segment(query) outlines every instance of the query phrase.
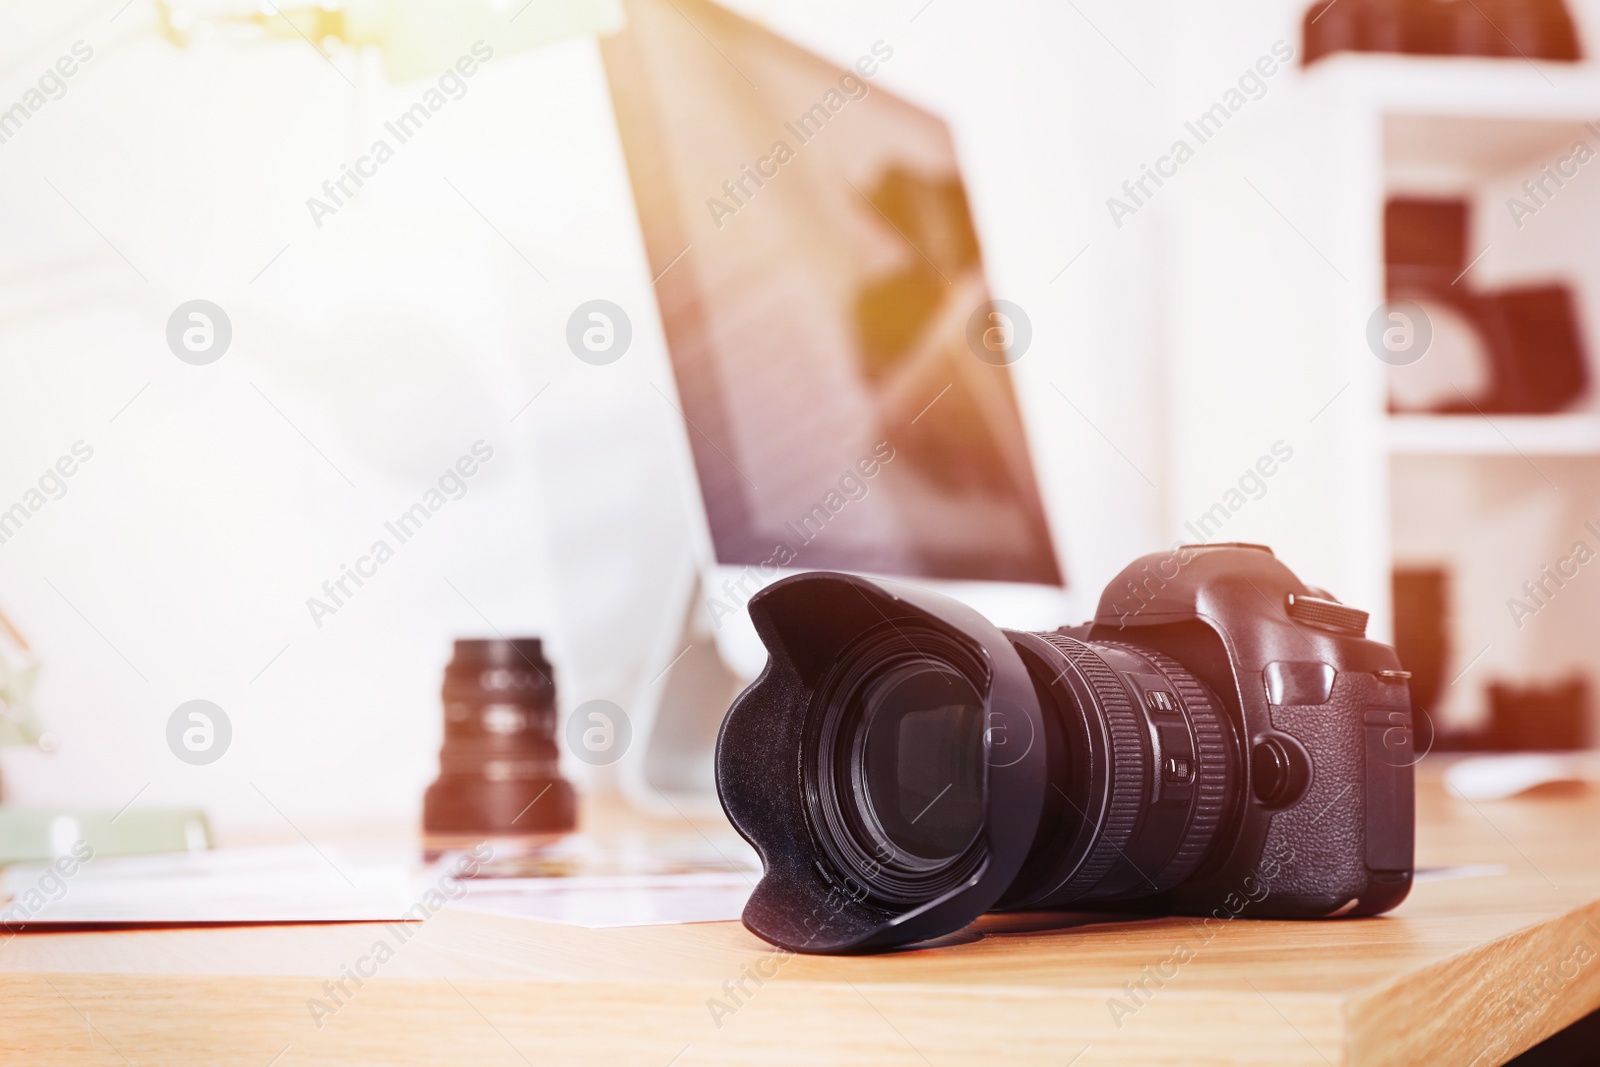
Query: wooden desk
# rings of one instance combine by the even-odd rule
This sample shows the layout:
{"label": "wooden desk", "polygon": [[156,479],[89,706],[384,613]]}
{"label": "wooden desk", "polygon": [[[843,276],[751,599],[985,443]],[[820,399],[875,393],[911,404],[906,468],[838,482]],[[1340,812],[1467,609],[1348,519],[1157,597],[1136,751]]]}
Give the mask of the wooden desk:
{"label": "wooden desk", "polygon": [[[0,949],[0,1063],[257,1065],[444,1064],[812,1065],[821,1063],[1078,1065],[1225,1064],[1289,1065],[1497,1064],[1600,1006],[1600,797],[1592,793],[1471,805],[1447,796],[1435,780],[1420,789],[1419,861],[1422,865],[1501,864],[1505,874],[1419,885],[1401,910],[1384,918],[1314,923],[1228,921],[1209,939],[1192,919],[1100,920],[1058,916],[992,917],[941,946],[870,958],[769,960],[735,1013],[714,1020],[708,1002],[772,953],[737,923],[593,931],[446,911],[428,922],[319,1029],[306,1002],[370,949],[383,928],[365,924],[21,935]],[[1107,1002],[1182,946],[1193,954],[1137,1011],[1116,1019]]]}

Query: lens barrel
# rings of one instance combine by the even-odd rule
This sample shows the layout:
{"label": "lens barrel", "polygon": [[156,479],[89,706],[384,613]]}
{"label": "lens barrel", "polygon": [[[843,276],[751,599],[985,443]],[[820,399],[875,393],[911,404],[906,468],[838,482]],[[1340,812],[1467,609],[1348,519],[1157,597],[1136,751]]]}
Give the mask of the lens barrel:
{"label": "lens barrel", "polygon": [[566,832],[576,824],[575,793],[559,772],[556,697],[552,667],[544,657],[540,639],[456,640],[452,661],[447,665],[441,693],[444,707],[444,740],[440,753],[440,774],[424,795],[424,830],[429,833],[515,835]]}
{"label": "lens barrel", "polygon": [[1161,894],[1194,875],[1204,862],[1225,823],[1237,766],[1237,745],[1216,698],[1202,682],[1174,659],[1154,650],[1120,642],[1086,642],[1060,633],[1008,633],[1037,684],[1045,709],[1049,788],[1038,836],[1020,875],[996,906],[1054,908],[1099,901],[1137,899]]}
{"label": "lens barrel", "polygon": [[[1238,748],[1213,693],[1171,657],[1128,643],[1083,641],[1064,634],[1005,631],[1034,682],[1046,727],[1039,738],[1049,781],[1038,830],[1021,871],[995,906],[1003,908],[1049,908],[1157,896],[1196,874],[1224,823]],[[933,899],[963,884],[982,864],[983,791],[988,766],[998,758],[1001,720],[983,710],[983,664],[940,631],[909,624],[885,624],[866,633],[843,655],[822,684],[802,766],[815,843],[833,867],[881,904],[904,907]]]}
{"label": "lens barrel", "polygon": [[[761,850],[768,871],[744,917],[760,935],[800,951],[855,951],[947,933],[987,910],[1103,906],[1160,897],[1203,872],[1225,843],[1243,776],[1242,746],[1215,693],[1185,665],[1163,651],[1125,640],[1087,640],[1066,632],[999,631],[953,600],[825,572],[776,583],[751,601],[752,615],[772,655],[768,671],[735,702],[718,741],[718,792],[735,826]],[[798,755],[795,796],[769,770]],[[813,907],[796,928],[796,901],[819,895],[831,919]]]}

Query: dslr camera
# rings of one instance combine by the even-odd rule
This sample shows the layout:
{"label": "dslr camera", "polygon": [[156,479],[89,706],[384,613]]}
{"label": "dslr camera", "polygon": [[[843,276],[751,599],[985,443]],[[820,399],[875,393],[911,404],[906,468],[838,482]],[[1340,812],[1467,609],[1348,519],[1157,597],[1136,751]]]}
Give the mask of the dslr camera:
{"label": "dslr camera", "polygon": [[750,931],[792,952],[857,954],[949,935],[989,910],[1106,910],[1280,919],[1375,915],[1398,905],[1413,877],[1413,729],[1407,677],[1391,647],[1364,638],[1368,615],[1304,584],[1264,546],[1190,545],[1135,560],[1102,595],[1094,622],[1053,632],[1003,631],[955,600],[921,589],[835,572],[806,573],[776,582],[751,599],[749,611],[769,654],[766,668],[731,706],[717,739],[716,776],[721,804],[735,827],[760,853],[765,871],[742,916]]}

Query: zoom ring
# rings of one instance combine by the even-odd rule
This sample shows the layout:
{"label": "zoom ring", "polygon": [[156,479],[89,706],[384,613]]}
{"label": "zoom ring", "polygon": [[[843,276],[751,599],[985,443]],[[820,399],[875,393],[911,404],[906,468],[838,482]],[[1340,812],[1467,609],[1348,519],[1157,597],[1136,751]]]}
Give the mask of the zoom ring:
{"label": "zoom ring", "polygon": [[1088,892],[1101,881],[1124,856],[1139,821],[1148,777],[1142,738],[1143,726],[1115,672],[1085,643],[1060,634],[1048,633],[1038,635],[1061,652],[1085,683],[1093,689],[1104,716],[1108,748],[1110,798],[1101,831],[1088,855],[1075,873],[1051,895],[1068,899]]}
{"label": "zoom ring", "polygon": [[1194,739],[1195,759],[1194,803],[1184,839],[1169,861],[1156,876],[1156,881],[1165,889],[1190,877],[1201,864],[1215,839],[1226,811],[1229,787],[1229,749],[1227,730],[1205,686],[1175,659],[1149,648],[1117,642],[1104,642],[1143,658],[1157,667],[1174,687],[1187,714]]}

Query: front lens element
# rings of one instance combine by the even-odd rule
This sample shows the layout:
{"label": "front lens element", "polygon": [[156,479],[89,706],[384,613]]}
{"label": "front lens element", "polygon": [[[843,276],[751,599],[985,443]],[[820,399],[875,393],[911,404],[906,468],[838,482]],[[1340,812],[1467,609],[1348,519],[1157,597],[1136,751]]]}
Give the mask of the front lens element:
{"label": "front lens element", "polygon": [[926,663],[905,665],[880,679],[865,692],[858,761],[858,793],[869,825],[895,849],[911,859],[939,863],[958,857],[978,834],[984,819],[983,709],[981,698],[966,678],[942,664]]}
{"label": "front lens element", "polygon": [[986,864],[986,829],[991,797],[985,741],[986,694],[991,684],[986,662],[948,634],[902,621],[889,621],[866,632],[836,657],[815,695],[802,769],[814,842],[841,886],[857,887],[882,903],[897,907],[927,903],[968,882]]}

